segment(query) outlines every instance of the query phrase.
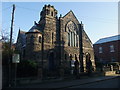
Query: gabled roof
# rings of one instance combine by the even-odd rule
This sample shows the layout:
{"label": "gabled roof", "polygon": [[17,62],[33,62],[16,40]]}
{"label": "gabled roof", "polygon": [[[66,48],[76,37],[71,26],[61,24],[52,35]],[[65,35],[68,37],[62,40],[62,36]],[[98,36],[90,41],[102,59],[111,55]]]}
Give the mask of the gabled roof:
{"label": "gabled roof", "polygon": [[120,35],[116,35],[114,36],[108,37],[100,39],[96,42],[93,44],[99,44],[108,42],[120,40]]}
{"label": "gabled roof", "polygon": [[70,14],[71,14],[75,17],[78,22],[79,22],[72,10],[70,10],[67,14],[63,16],[63,18]]}
{"label": "gabled roof", "polygon": [[23,31],[21,31],[21,29],[19,34],[22,39],[25,39],[26,38],[25,33],[27,32]]}
{"label": "gabled roof", "polygon": [[20,38],[22,46],[23,45],[27,44],[26,43],[26,37],[25,33],[27,32],[20,30],[19,31],[18,37]]}
{"label": "gabled roof", "polygon": [[[66,16],[71,15],[76,19],[78,23],[83,25],[81,20],[81,24],[71,9],[65,16],[62,17],[65,18]],[[92,47],[92,43],[85,31],[83,28],[83,31],[87,37],[91,44]]]}

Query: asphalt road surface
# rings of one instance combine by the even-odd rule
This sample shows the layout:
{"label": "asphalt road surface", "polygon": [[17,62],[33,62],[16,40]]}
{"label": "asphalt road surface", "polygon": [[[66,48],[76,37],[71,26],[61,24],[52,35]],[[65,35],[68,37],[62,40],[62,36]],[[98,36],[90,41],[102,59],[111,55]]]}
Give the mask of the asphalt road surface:
{"label": "asphalt road surface", "polygon": [[68,87],[69,88],[120,88],[120,77],[116,77],[118,78],[115,78],[107,80],[100,81],[87,84],[74,86]]}

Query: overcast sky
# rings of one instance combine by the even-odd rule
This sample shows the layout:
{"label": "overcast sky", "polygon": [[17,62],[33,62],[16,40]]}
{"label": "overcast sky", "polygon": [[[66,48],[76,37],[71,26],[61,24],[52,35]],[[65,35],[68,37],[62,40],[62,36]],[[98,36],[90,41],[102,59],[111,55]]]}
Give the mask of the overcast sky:
{"label": "overcast sky", "polygon": [[2,5],[2,30],[8,32],[10,31],[11,16],[12,10],[12,4],[14,4],[16,5],[14,23],[14,37],[15,41],[16,41],[18,33],[19,28],[22,30],[27,32],[34,24],[34,21],[38,22],[40,18],[40,13],[42,9],[45,4],[50,4],[54,6],[58,11],[58,17],[59,17],[61,13],[62,15],[63,16],[69,12],[71,9],[79,21],[80,22],[82,21],[84,25],[84,28],[87,34],[91,40],[93,44],[98,40],[101,38],[103,38],[116,35],[118,34],[118,3],[116,2],[14,2],[3,2]]}

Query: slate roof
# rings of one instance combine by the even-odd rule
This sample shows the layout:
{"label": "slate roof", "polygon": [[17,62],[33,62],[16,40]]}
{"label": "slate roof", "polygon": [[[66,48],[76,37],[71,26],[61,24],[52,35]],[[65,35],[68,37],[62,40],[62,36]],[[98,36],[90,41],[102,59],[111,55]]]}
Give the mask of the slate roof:
{"label": "slate roof", "polygon": [[27,32],[40,32],[40,28],[36,25],[34,25],[34,27],[33,25],[31,29],[30,27],[30,30]]}
{"label": "slate roof", "polygon": [[26,45],[26,37],[25,33],[27,32],[23,31],[20,30],[19,33],[19,37],[21,38],[21,42],[22,46]]}
{"label": "slate roof", "polygon": [[116,35],[114,36],[108,37],[100,39],[96,42],[93,44],[99,44],[108,42],[120,40],[120,35]]}

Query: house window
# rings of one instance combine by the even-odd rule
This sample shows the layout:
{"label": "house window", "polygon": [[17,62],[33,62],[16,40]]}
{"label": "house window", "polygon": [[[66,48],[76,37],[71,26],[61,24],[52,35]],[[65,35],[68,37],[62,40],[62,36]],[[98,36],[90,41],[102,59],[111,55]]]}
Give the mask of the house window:
{"label": "house window", "polygon": [[115,58],[112,57],[111,60],[112,62],[116,61]]}
{"label": "house window", "polygon": [[114,45],[110,45],[110,52],[114,52]]}
{"label": "house window", "polygon": [[98,60],[101,62],[103,62],[103,59],[101,58]]}
{"label": "house window", "polygon": [[103,52],[103,48],[101,47],[99,47],[99,53],[102,53]]}

